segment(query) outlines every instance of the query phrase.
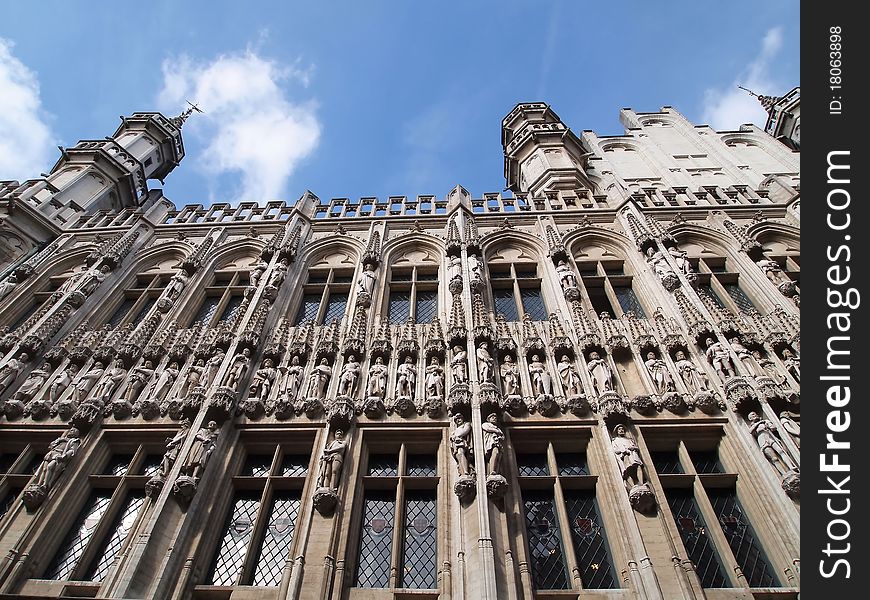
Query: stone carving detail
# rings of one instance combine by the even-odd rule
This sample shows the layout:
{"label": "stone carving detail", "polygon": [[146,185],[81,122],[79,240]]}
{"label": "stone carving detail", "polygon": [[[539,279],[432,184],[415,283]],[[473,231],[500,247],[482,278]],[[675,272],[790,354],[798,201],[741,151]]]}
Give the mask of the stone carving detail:
{"label": "stone carving detail", "polygon": [[655,506],[656,502],[654,494],[646,482],[643,463],[637,445],[628,435],[626,426],[620,422],[613,428],[612,450],[619,464],[623,479],[633,508],[642,513],[647,513]]}
{"label": "stone carving detail", "polygon": [[675,391],[674,383],[667,365],[664,360],[658,358],[654,352],[650,351],[647,355],[647,359],[644,363],[647,369],[655,387],[655,391],[658,395],[663,396],[668,393]]}
{"label": "stone carving detail", "polygon": [[664,286],[669,291],[674,291],[680,284],[679,278],[671,268],[661,251],[649,245],[646,250],[646,260],[648,264],[659,278]]}
{"label": "stone carving detail", "polygon": [[206,427],[200,429],[195,435],[193,445],[183,465],[179,476],[173,485],[172,491],[181,503],[189,503],[196,491],[200,479],[215,448],[220,431],[215,421],[209,421]]}
{"label": "stone carving detail", "polygon": [[800,416],[799,414],[786,411],[782,411],[779,416],[781,427],[787,433],[798,449],[800,449]]}
{"label": "stone carving detail", "polygon": [[352,397],[356,394],[357,386],[361,369],[359,363],[354,355],[349,355],[347,360],[343,366],[339,376],[338,391],[338,395]]}
{"label": "stone carving detail", "polygon": [[576,276],[572,268],[567,264],[565,260],[560,260],[556,268],[560,283],[565,296],[568,301],[580,300],[580,293]]}
{"label": "stone carving detail", "polygon": [[369,306],[374,293],[374,289],[377,281],[377,276],[375,272],[376,265],[371,262],[366,262],[356,282],[357,290],[357,301],[361,303],[365,306]]}
{"label": "stone carving detail", "polygon": [[186,418],[180,421],[180,429],[173,436],[166,439],[165,446],[165,452],[162,458],[159,472],[150,478],[146,484],[146,495],[151,498],[156,498],[163,488],[172,468],[177,460],[184,442],[190,431],[191,421]]}
{"label": "stone carving detail", "polygon": [[678,269],[687,279],[693,285],[697,280],[697,274],[688,258],[688,254],[684,251],[680,250],[674,243],[666,244],[668,253],[673,257]]}
{"label": "stone carving detail", "polygon": [[481,425],[484,447],[484,455],[487,467],[487,479],[486,484],[488,496],[497,499],[503,496],[508,486],[507,481],[501,473],[501,461],[504,450],[504,433],[500,426],[497,414],[492,411]]}
{"label": "stone carving detail", "polygon": [[606,392],[610,392],[614,391],[613,375],[610,367],[606,360],[600,357],[598,352],[592,351],[587,362],[587,371],[591,374],[596,394],[600,396]]}
{"label": "stone carving detail", "polygon": [[370,365],[368,372],[368,380],[366,392],[366,398],[362,410],[370,418],[376,418],[382,416],[384,411],[384,401],[386,393],[387,374],[388,368],[384,363],[383,357],[379,356],[374,358],[374,363]]}
{"label": "stone carving detail", "polygon": [[17,358],[13,356],[7,360],[0,369],[0,394],[3,394],[6,390],[10,388],[12,384],[17,378],[24,366],[30,359],[28,354],[22,352]]}
{"label": "stone carving detail", "polygon": [[517,396],[521,396],[520,379],[520,374],[519,369],[510,354],[504,356],[502,363],[499,368],[503,395],[506,397]]}
{"label": "stone carving detail", "polygon": [[71,426],[66,433],[49,444],[48,451],[34,474],[32,481],[22,495],[22,500],[28,511],[33,511],[41,505],[56,482],[67,466],[76,454],[81,444],[79,430]]}
{"label": "stone carving detail", "polygon": [[[332,375],[332,368],[329,363],[328,359],[324,357],[320,361],[320,363],[313,368],[308,378],[308,382],[305,397],[305,403],[309,405],[313,404],[322,406],[330,379]],[[304,411],[307,413],[311,410],[311,406],[307,406]]]}
{"label": "stone carving detail", "polygon": [[[29,411],[31,402],[50,376],[53,369],[49,363],[44,363],[41,368],[37,368],[30,372],[28,376],[15,393],[5,404],[5,412],[7,419],[12,420],[16,419]],[[0,410],[1,415],[4,410]]]}
{"label": "stone carving detail", "polygon": [[472,499],[476,493],[476,487],[473,460],[473,439],[471,423],[466,421],[462,414],[457,412],[453,415],[452,419],[454,426],[450,436],[451,454],[456,462],[459,477],[454,487],[454,493],[459,497],[460,501],[466,502]]}
{"label": "stone carving detail", "polygon": [[487,342],[481,342],[476,351],[476,355],[478,375],[481,382],[491,382],[493,378],[494,360],[489,351]]}
{"label": "stone carving detail", "polygon": [[773,423],[766,419],[761,419],[756,412],[752,410],[747,417],[750,433],[754,436],[759,448],[769,463],[773,466],[780,478],[784,490],[790,497],[795,498],[799,497],[800,485],[800,473],[796,465],[781,443],[779,431]]}
{"label": "stone carving detail", "polygon": [[344,432],[340,429],[335,429],[333,440],[328,443],[324,449],[319,460],[319,467],[317,485],[314,495],[314,506],[322,515],[328,515],[332,513],[338,501],[338,490],[344,458],[347,447],[347,443],[344,438]]}
{"label": "stone carving detail", "polygon": [[441,364],[441,360],[436,356],[431,356],[429,364],[425,370],[425,406],[418,407],[418,411],[421,415],[423,409],[427,414],[431,419],[436,417],[442,412],[444,401],[444,369]]}
{"label": "stone carving detail", "polygon": [[708,361],[713,367],[723,384],[736,375],[731,356],[726,347],[720,342],[716,341],[712,338],[707,338],[705,342],[706,348],[705,354]]}
{"label": "stone carving detail", "polygon": [[266,407],[270,397],[272,388],[278,373],[271,358],[265,358],[260,368],[256,371],[249,387],[249,395],[241,407],[241,411],[250,418],[260,418],[266,411]]}
{"label": "stone carving detail", "polygon": [[563,355],[560,360],[557,366],[564,391],[568,401],[575,398],[585,398],[581,377],[567,355]]}
{"label": "stone carving detail", "polygon": [[782,360],[787,370],[798,383],[800,383],[800,358],[793,353],[789,348],[784,348],[782,351]]}
{"label": "stone carving detail", "polygon": [[456,345],[453,349],[453,355],[450,364],[453,383],[457,384],[467,384],[468,378],[467,351],[463,347]]}

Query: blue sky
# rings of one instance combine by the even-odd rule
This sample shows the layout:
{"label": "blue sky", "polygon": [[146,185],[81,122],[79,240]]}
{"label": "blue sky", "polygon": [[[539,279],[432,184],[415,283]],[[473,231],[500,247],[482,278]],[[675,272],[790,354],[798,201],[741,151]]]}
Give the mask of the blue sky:
{"label": "blue sky", "polygon": [[178,2],[154,0],[143,4],[54,1],[3,3],[0,13],[0,179],[28,179],[51,167],[58,154],[56,147],[112,134],[122,114],[152,110],[177,115],[186,99],[198,101],[207,114],[193,117],[185,127],[186,159],[165,181],[164,192],[177,204],[247,200],[296,199],[308,188],[322,198],[430,194],[442,196],[459,182],[476,196],[504,188],[500,120],[518,101],[547,101],[574,132],[590,129],[604,135],[622,133],[617,112],[622,106],[650,112],[669,104],[694,121],[729,130],[749,121],[763,126],[764,114],[756,102],[734,88],[738,82],[773,96],[799,85],[799,3],[785,0],[714,2],[570,2],[566,1],[364,2]]}

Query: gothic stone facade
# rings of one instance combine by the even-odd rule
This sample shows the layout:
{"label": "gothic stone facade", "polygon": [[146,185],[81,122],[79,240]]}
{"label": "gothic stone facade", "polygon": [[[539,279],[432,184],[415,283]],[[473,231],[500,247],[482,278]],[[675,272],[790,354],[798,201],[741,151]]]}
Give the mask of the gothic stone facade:
{"label": "gothic stone facade", "polygon": [[574,135],[547,105],[517,105],[503,121],[505,174],[511,193],[474,197],[459,185],[442,198],[432,196],[320,200],[309,192],[295,202],[177,207],[147,182],[165,178],[185,155],[180,131],[186,118],[141,112],[125,118],[114,136],[66,148],[51,172],[39,180],[0,183],[0,406],[0,593],[12,598],[65,597],[195,599],[509,599],[602,598],[701,599],[795,598],[799,590],[799,154],[755,126],[722,132],[691,124],[675,110],[621,113],[624,136]]}

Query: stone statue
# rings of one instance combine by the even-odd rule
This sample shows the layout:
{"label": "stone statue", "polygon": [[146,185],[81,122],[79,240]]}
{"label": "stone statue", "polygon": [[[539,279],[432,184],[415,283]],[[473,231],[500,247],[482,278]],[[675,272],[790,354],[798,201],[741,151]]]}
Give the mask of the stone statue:
{"label": "stone statue", "polygon": [[0,394],[5,392],[17,378],[24,366],[29,360],[29,355],[25,353],[21,353],[18,358],[12,357],[0,368]]}
{"label": "stone statue", "polygon": [[254,265],[250,272],[249,277],[249,287],[254,288],[258,286],[260,279],[264,273],[268,268],[268,263],[262,260]]}
{"label": "stone statue", "polygon": [[795,417],[800,417],[788,411],[782,411],[779,416],[782,428],[788,433],[798,449],[800,449],[800,423],[793,418]]}
{"label": "stone statue", "polygon": [[382,400],[385,396],[386,391],[387,367],[384,363],[382,356],[377,356],[374,363],[369,367],[368,378],[367,397],[371,398],[376,397]]}
{"label": "stone statue", "polygon": [[105,375],[98,385],[95,396],[98,402],[104,404],[108,402],[114,392],[120,385],[126,376],[127,372],[121,359],[116,359],[105,372]]}
{"label": "stone statue", "polygon": [[360,373],[360,365],[357,361],[354,355],[350,355],[347,361],[343,366],[339,379],[338,390],[338,395],[353,396],[356,392],[357,384]]}
{"label": "stone statue", "polygon": [[133,367],[130,371],[127,386],[123,397],[126,402],[132,406],[138,398],[142,390],[155,372],[152,361],[146,360],[142,366]]}
{"label": "stone statue", "polygon": [[363,270],[357,280],[357,286],[358,294],[371,298],[373,295],[377,277],[374,271],[375,267],[373,263],[366,263],[363,268]]}
{"label": "stone statue", "polygon": [[318,487],[337,490],[345,452],[347,447],[347,443],[344,439],[344,432],[338,428],[334,433],[334,438],[324,449],[319,461],[319,466]]}
{"label": "stone statue", "polygon": [[450,258],[449,273],[449,279],[450,281],[462,278],[462,262],[461,257],[457,256],[453,256]]}
{"label": "stone statue", "polygon": [[738,357],[738,358],[747,370],[748,373],[756,373],[752,352],[742,344],[738,337],[733,336],[729,341],[731,347]]}
{"label": "stone statue", "polygon": [[735,375],[734,367],[732,363],[730,354],[721,342],[715,341],[711,338],[706,338],[706,356],[708,361],[712,364],[718,375],[723,383]]}
{"label": "stone statue", "polygon": [[167,478],[173,466],[177,460],[183,444],[189,432],[191,424],[189,419],[185,418],[180,421],[180,429],[171,437],[166,439],[165,446],[166,450],[161,462],[160,474],[163,479]]}
{"label": "stone statue", "polygon": [[211,357],[206,363],[206,380],[205,387],[209,387],[214,381],[222,363],[225,358],[225,354],[222,349],[218,348],[214,356]]}
{"label": "stone statue", "polygon": [[751,411],[747,417],[750,424],[750,432],[754,436],[759,447],[764,455],[777,471],[780,476],[784,476],[790,471],[795,469],[795,465],[783,447],[779,439],[779,433],[774,424],[770,421],[765,419],[761,419],[755,411]]}
{"label": "stone statue", "polygon": [[189,366],[186,375],[186,377],[178,394],[179,398],[185,398],[189,392],[191,390],[199,386],[202,378],[206,370],[204,359],[198,359],[193,365]]}
{"label": "stone statue", "polygon": [[482,268],[480,260],[475,254],[469,252],[468,258],[468,262],[471,282],[482,282],[483,279]]}
{"label": "stone statue", "polygon": [[48,379],[53,369],[49,363],[43,363],[42,367],[31,371],[27,378],[22,384],[13,396],[14,400],[25,404],[34,398],[36,394],[42,387]]}
{"label": "stone statue", "polygon": [[53,406],[59,399],[70,384],[80,368],[74,363],[69,363],[66,368],[57,375],[52,382],[49,388],[49,400]]}
{"label": "stone statue", "polygon": [[598,352],[592,351],[589,356],[589,360],[587,363],[587,369],[592,376],[596,394],[600,395],[607,391],[614,391],[613,380],[613,375],[609,365],[605,360],[601,358]]}
{"label": "stone statue", "polygon": [[17,278],[14,274],[9,276],[6,280],[0,283],[0,301],[2,299],[13,291],[18,284]]}
{"label": "stone statue", "polygon": [[231,361],[230,367],[225,376],[222,385],[223,386],[235,389],[241,379],[243,379],[247,371],[251,353],[250,348],[244,348],[241,352],[236,354]]}
{"label": "stone statue", "polygon": [[455,383],[466,383],[468,379],[467,352],[461,346],[457,345],[453,349],[453,356],[450,363],[452,376]]}
{"label": "stone statue", "polygon": [[690,275],[694,273],[693,268],[690,261],[689,261],[687,252],[681,250],[675,246],[670,246],[667,250],[669,254],[673,257],[678,268],[684,275]]}
{"label": "stone statue", "polygon": [[651,351],[647,355],[647,359],[644,363],[654,383],[656,393],[662,395],[666,393],[675,391],[674,383],[667,365],[664,360],[657,358],[655,353]]}
{"label": "stone statue", "polygon": [[53,297],[58,298],[73,290],[77,284],[87,273],[87,265],[82,265],[80,271],[69,276],[58,289],[54,292]]}
{"label": "stone statue", "polygon": [[77,452],[81,444],[79,430],[72,426],[64,436],[59,437],[49,444],[48,451],[34,474],[31,486],[39,486],[45,492],[52,487],[60,475]]}
{"label": "stone statue", "polygon": [[452,419],[454,424],[454,428],[450,435],[451,452],[457,463],[457,468],[460,477],[466,477],[472,475],[473,471],[472,451],[473,447],[473,440],[471,423],[466,421],[461,413],[455,413]]}
{"label": "stone statue", "polygon": [[85,399],[94,387],[97,381],[102,377],[105,372],[103,362],[97,361],[93,363],[90,369],[81,375],[74,385],[74,391],[72,399],[74,403],[79,403]]}
{"label": "stone statue", "polygon": [[85,296],[89,296],[108,276],[111,270],[109,266],[104,264],[97,269],[90,269],[82,278],[83,283],[80,290]]}
{"label": "stone statue", "polygon": [[639,449],[635,442],[628,436],[626,427],[622,424],[617,424],[614,429],[614,436],[612,440],[612,450],[617,459],[620,463],[623,478],[629,489],[635,486],[645,484],[644,466],[640,456]]}
{"label": "stone statue", "polygon": [[156,402],[161,402],[167,395],[172,386],[175,382],[179,374],[179,366],[177,362],[171,362],[168,366],[163,369],[155,384],[149,396]]}
{"label": "stone statue", "polygon": [[556,269],[561,286],[565,290],[578,287],[576,276],[570,266],[566,264],[566,260],[560,260]]}
{"label": "stone statue", "polygon": [[552,394],[552,380],[545,364],[540,360],[538,355],[533,355],[529,365],[529,369],[533,391],[535,397],[542,395],[547,396]]}
{"label": "stone statue", "polygon": [[769,280],[777,286],[781,283],[788,282],[788,278],[784,275],[780,266],[777,262],[771,260],[766,258],[763,258],[755,262],[764,273]]}
{"label": "stone statue", "polygon": [[167,287],[167,297],[171,300],[177,299],[181,294],[185,288],[190,278],[184,270],[182,269],[171,278]]}
{"label": "stone statue", "polygon": [[483,435],[485,457],[487,461],[487,465],[488,475],[500,475],[501,458],[503,451],[503,447],[505,436],[498,422],[498,417],[496,413],[490,413],[481,427]]}
{"label": "stone statue", "polygon": [[437,356],[431,356],[430,363],[425,370],[426,374],[425,385],[426,395],[427,399],[442,398],[444,394],[444,370]]}
{"label": "stone statue", "polygon": [[568,355],[563,355],[558,364],[558,369],[565,393],[568,398],[583,395],[583,390],[582,381],[578,373],[569,359]]}
{"label": "stone statue", "polygon": [[506,355],[500,367],[500,373],[503,392],[505,396],[509,396],[520,395],[520,377],[519,368],[510,355]]}
{"label": "stone statue", "polygon": [[273,360],[270,358],[265,358],[261,367],[255,373],[249,388],[249,398],[255,398],[264,404],[269,397],[272,385],[277,375],[277,371],[273,365]]}
{"label": "stone statue", "polygon": [[482,382],[492,382],[494,361],[488,350],[488,344],[485,342],[481,342],[476,351],[477,366],[480,380]]}
{"label": "stone statue", "polygon": [[199,430],[194,438],[194,444],[181,470],[183,475],[195,479],[199,479],[206,468],[208,460],[216,445],[216,441],[219,434],[219,429],[215,421],[210,421],[207,426]]}
{"label": "stone statue", "polygon": [[694,363],[687,359],[686,355],[682,350],[678,350],[675,355],[675,365],[682,380],[690,393],[696,394],[702,391],[709,391],[709,383],[705,374],[700,371]]}
{"label": "stone statue", "polygon": [[276,287],[280,287],[286,276],[288,269],[287,259],[282,259],[274,266],[266,286]]}
{"label": "stone statue", "polygon": [[293,355],[290,366],[286,367],[286,372],[283,384],[283,391],[290,399],[295,399],[301,386],[304,368],[300,363],[299,356]]}
{"label": "stone statue", "polygon": [[651,266],[658,277],[663,281],[667,278],[676,276],[668,264],[661,251],[658,251],[651,246],[646,249],[647,260],[645,261]]}
{"label": "stone statue", "polygon": [[752,350],[752,356],[760,369],[758,372],[759,375],[770,377],[778,385],[782,386],[787,382],[787,378],[785,376],[779,369],[775,362],[768,358],[764,357],[760,350]]}
{"label": "stone statue", "polygon": [[397,367],[396,398],[406,397],[413,399],[417,374],[417,368],[413,363],[413,359],[410,355],[405,358],[405,362]]}
{"label": "stone statue", "polygon": [[332,373],[332,368],[329,366],[327,358],[323,358],[319,365],[315,366],[309,376],[308,383],[307,398],[322,400],[325,396],[328,383]]}
{"label": "stone statue", "polygon": [[782,359],[785,366],[788,371],[799,384],[800,382],[800,360],[788,347],[782,350]]}

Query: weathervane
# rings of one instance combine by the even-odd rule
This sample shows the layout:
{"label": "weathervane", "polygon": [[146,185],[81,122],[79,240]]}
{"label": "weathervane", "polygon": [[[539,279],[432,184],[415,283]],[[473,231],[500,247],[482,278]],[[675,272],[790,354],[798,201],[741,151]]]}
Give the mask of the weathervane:
{"label": "weathervane", "polygon": [[198,107],[197,103],[192,103],[189,101],[185,101],[189,106],[178,116],[169,120],[180,130],[185,122],[193,112],[204,113],[204,111]]}
{"label": "weathervane", "polygon": [[770,112],[773,106],[780,98],[773,96],[766,96],[758,94],[747,88],[742,86],[738,85],[738,88],[747,92],[752,96],[757,98],[765,109]]}

